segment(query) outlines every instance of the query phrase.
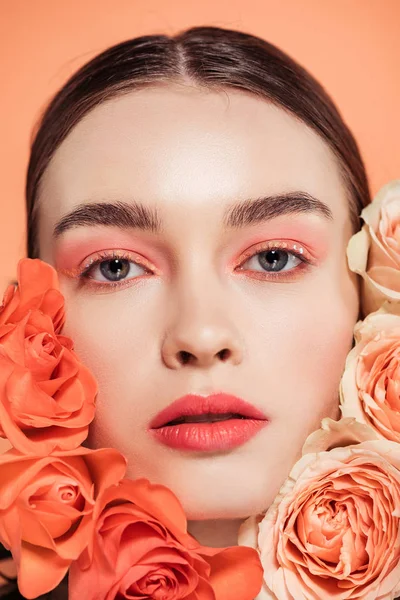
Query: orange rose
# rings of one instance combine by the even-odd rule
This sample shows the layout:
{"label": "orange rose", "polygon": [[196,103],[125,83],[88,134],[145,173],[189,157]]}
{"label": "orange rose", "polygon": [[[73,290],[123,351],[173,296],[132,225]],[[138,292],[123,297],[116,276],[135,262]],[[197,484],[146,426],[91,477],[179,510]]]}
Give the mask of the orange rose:
{"label": "orange rose", "polygon": [[244,523],[239,533],[239,543],[251,544],[256,540],[264,570],[264,587],[257,599],[294,600],[315,600],[320,599],[339,600],[392,600],[400,591],[400,444],[386,440],[377,440],[372,429],[349,418],[336,422],[327,418],[322,421],[322,431],[314,432],[307,440],[303,451],[307,451],[294,466],[273,504],[265,513]]}
{"label": "orange rose", "polygon": [[0,325],[17,323],[22,319],[32,310],[37,310],[51,318],[55,333],[60,333],[65,320],[64,305],[64,299],[59,289],[57,272],[52,266],[39,259],[32,259],[24,258],[19,261],[17,269],[17,278],[18,284],[16,288],[12,284],[6,290],[0,310]]}
{"label": "orange rose", "polygon": [[350,239],[347,250],[347,255],[350,269],[362,277],[362,290],[361,301],[362,311],[364,316],[380,308],[385,300],[400,301],[400,180],[394,180],[384,186],[371,203],[362,210],[361,216],[365,222],[361,230]]}
{"label": "orange rose", "polygon": [[118,482],[125,474],[126,460],[114,449],[90,450],[86,448],[80,448],[69,452],[45,457],[34,457],[21,455],[12,450],[0,456],[0,542],[11,551],[18,570],[18,584],[21,594],[28,599],[34,598],[55,588],[65,575],[72,561],[76,559],[87,545],[93,524],[92,513],[97,497],[108,487]]}
{"label": "orange rose", "polygon": [[179,502],[172,492],[162,485],[152,484],[146,479],[126,480],[106,491],[96,507],[94,515],[96,522],[93,543],[71,567],[69,577],[69,600],[110,600],[128,598],[150,598],[168,600],[253,600],[262,585],[262,569],[257,552],[250,548],[236,547],[220,549],[202,547],[187,531],[185,515]]}
{"label": "orange rose", "polygon": [[[6,437],[15,448],[24,453],[47,454],[55,450],[68,450],[78,447],[87,436],[88,427],[94,416],[97,382],[87,368],[81,364],[74,352],[72,340],[55,332],[54,325],[58,328],[63,321],[63,296],[55,289],[46,289],[46,286],[57,285],[54,269],[42,261],[25,259],[19,263],[20,288],[6,292],[4,305],[0,312],[0,436]],[[35,281],[41,281],[40,287]]]}
{"label": "orange rose", "polygon": [[400,303],[385,303],[380,310],[369,315],[357,324],[354,330],[356,345],[348,354],[340,386],[340,396],[341,412],[344,417],[354,417],[359,421],[370,425],[380,437],[400,442]]}

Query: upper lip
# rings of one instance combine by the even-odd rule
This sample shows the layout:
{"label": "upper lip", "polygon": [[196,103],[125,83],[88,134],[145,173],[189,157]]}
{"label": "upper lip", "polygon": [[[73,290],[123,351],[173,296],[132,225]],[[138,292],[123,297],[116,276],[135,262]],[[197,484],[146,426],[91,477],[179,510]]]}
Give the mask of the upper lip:
{"label": "upper lip", "polygon": [[193,394],[186,395],[176,400],[156,415],[150,423],[149,427],[152,429],[158,428],[180,417],[198,415],[210,413],[216,414],[229,413],[239,414],[244,417],[262,420],[267,420],[267,416],[262,411],[243,399],[233,395],[222,393],[216,393],[208,396],[204,396]]}

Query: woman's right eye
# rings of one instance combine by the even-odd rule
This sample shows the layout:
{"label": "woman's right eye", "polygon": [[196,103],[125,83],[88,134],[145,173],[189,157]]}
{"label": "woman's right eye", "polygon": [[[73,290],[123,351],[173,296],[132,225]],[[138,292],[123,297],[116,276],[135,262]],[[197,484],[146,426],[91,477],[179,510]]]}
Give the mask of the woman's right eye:
{"label": "woman's right eye", "polygon": [[[130,273],[132,276],[132,273],[138,265],[126,259],[111,259],[113,260],[103,261],[100,263],[96,267],[101,275],[105,280],[114,281],[118,281],[126,278]],[[93,271],[96,269],[91,268],[93,278]]]}
{"label": "woman's right eye", "polygon": [[118,284],[118,282],[122,282],[150,273],[149,269],[135,261],[130,257],[114,256],[112,257],[100,257],[91,261],[89,265],[79,274],[79,280],[89,280],[93,281],[93,285],[99,285],[103,284],[107,285]]}

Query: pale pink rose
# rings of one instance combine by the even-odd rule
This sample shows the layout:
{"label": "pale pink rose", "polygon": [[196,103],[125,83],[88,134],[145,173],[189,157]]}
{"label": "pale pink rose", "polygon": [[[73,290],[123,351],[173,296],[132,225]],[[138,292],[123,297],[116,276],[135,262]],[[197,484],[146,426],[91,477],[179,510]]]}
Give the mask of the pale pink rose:
{"label": "pale pink rose", "polygon": [[264,515],[253,517],[244,522],[239,532],[239,544],[254,546],[259,552],[264,571],[264,586],[256,600],[393,600],[400,592],[400,444],[386,440],[372,439],[375,435],[372,429],[349,418],[336,422],[328,418],[322,421],[322,431],[315,432],[307,439],[303,449],[304,454],[294,466],[274,502]]}
{"label": "pale pink rose", "polygon": [[312,453],[329,451],[335,448],[343,447],[347,447],[351,445],[380,438],[370,426],[359,422],[353,417],[345,417],[337,421],[327,417],[322,419],[320,429],[313,432],[308,436],[302,448],[302,455]]}
{"label": "pale pink rose", "polygon": [[364,316],[380,308],[385,300],[391,300],[400,301],[400,180],[394,180],[385,185],[378,193],[371,204],[365,207],[361,213],[364,223],[363,228],[350,239],[347,249],[347,256],[350,269],[362,277],[361,300],[362,312]]}
{"label": "pale pink rose", "polygon": [[371,425],[379,437],[400,442],[400,303],[392,303],[386,302],[380,310],[367,316],[363,321],[358,322],[354,330],[356,345],[348,354],[340,385],[340,400],[342,416],[347,417],[355,417],[358,421]]}

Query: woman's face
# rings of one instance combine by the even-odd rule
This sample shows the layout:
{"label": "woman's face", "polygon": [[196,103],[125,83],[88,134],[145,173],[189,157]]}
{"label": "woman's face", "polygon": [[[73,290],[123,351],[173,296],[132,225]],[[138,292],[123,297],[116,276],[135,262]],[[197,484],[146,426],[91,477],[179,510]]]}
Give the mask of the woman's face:
{"label": "woman's face", "polygon": [[[347,268],[346,245],[352,234],[348,204],[337,166],[326,144],[301,121],[263,100],[239,91],[219,92],[172,85],[144,89],[111,100],[90,111],[59,146],[45,174],[40,194],[40,257],[59,270],[60,286],[66,300],[67,319],[63,333],[74,338],[76,352],[97,378],[99,386],[96,416],[87,442],[93,447],[114,446],[127,456],[130,477],[144,477],[170,487],[180,499],[189,519],[240,518],[267,509],[298,456],[306,436],[318,427],[322,417],[339,418],[338,387],[359,309],[356,276]],[[219,391],[241,397],[266,414],[270,422],[248,441],[227,451],[197,451],[165,447],[147,429],[152,418],[174,400],[188,393],[206,395]],[[156,216],[160,231],[136,226],[138,205]],[[99,204],[119,202],[118,208],[92,211]],[[228,225],[228,210],[245,201],[245,206],[230,213],[237,221]],[[84,203],[90,206],[68,219],[64,218]]]}

